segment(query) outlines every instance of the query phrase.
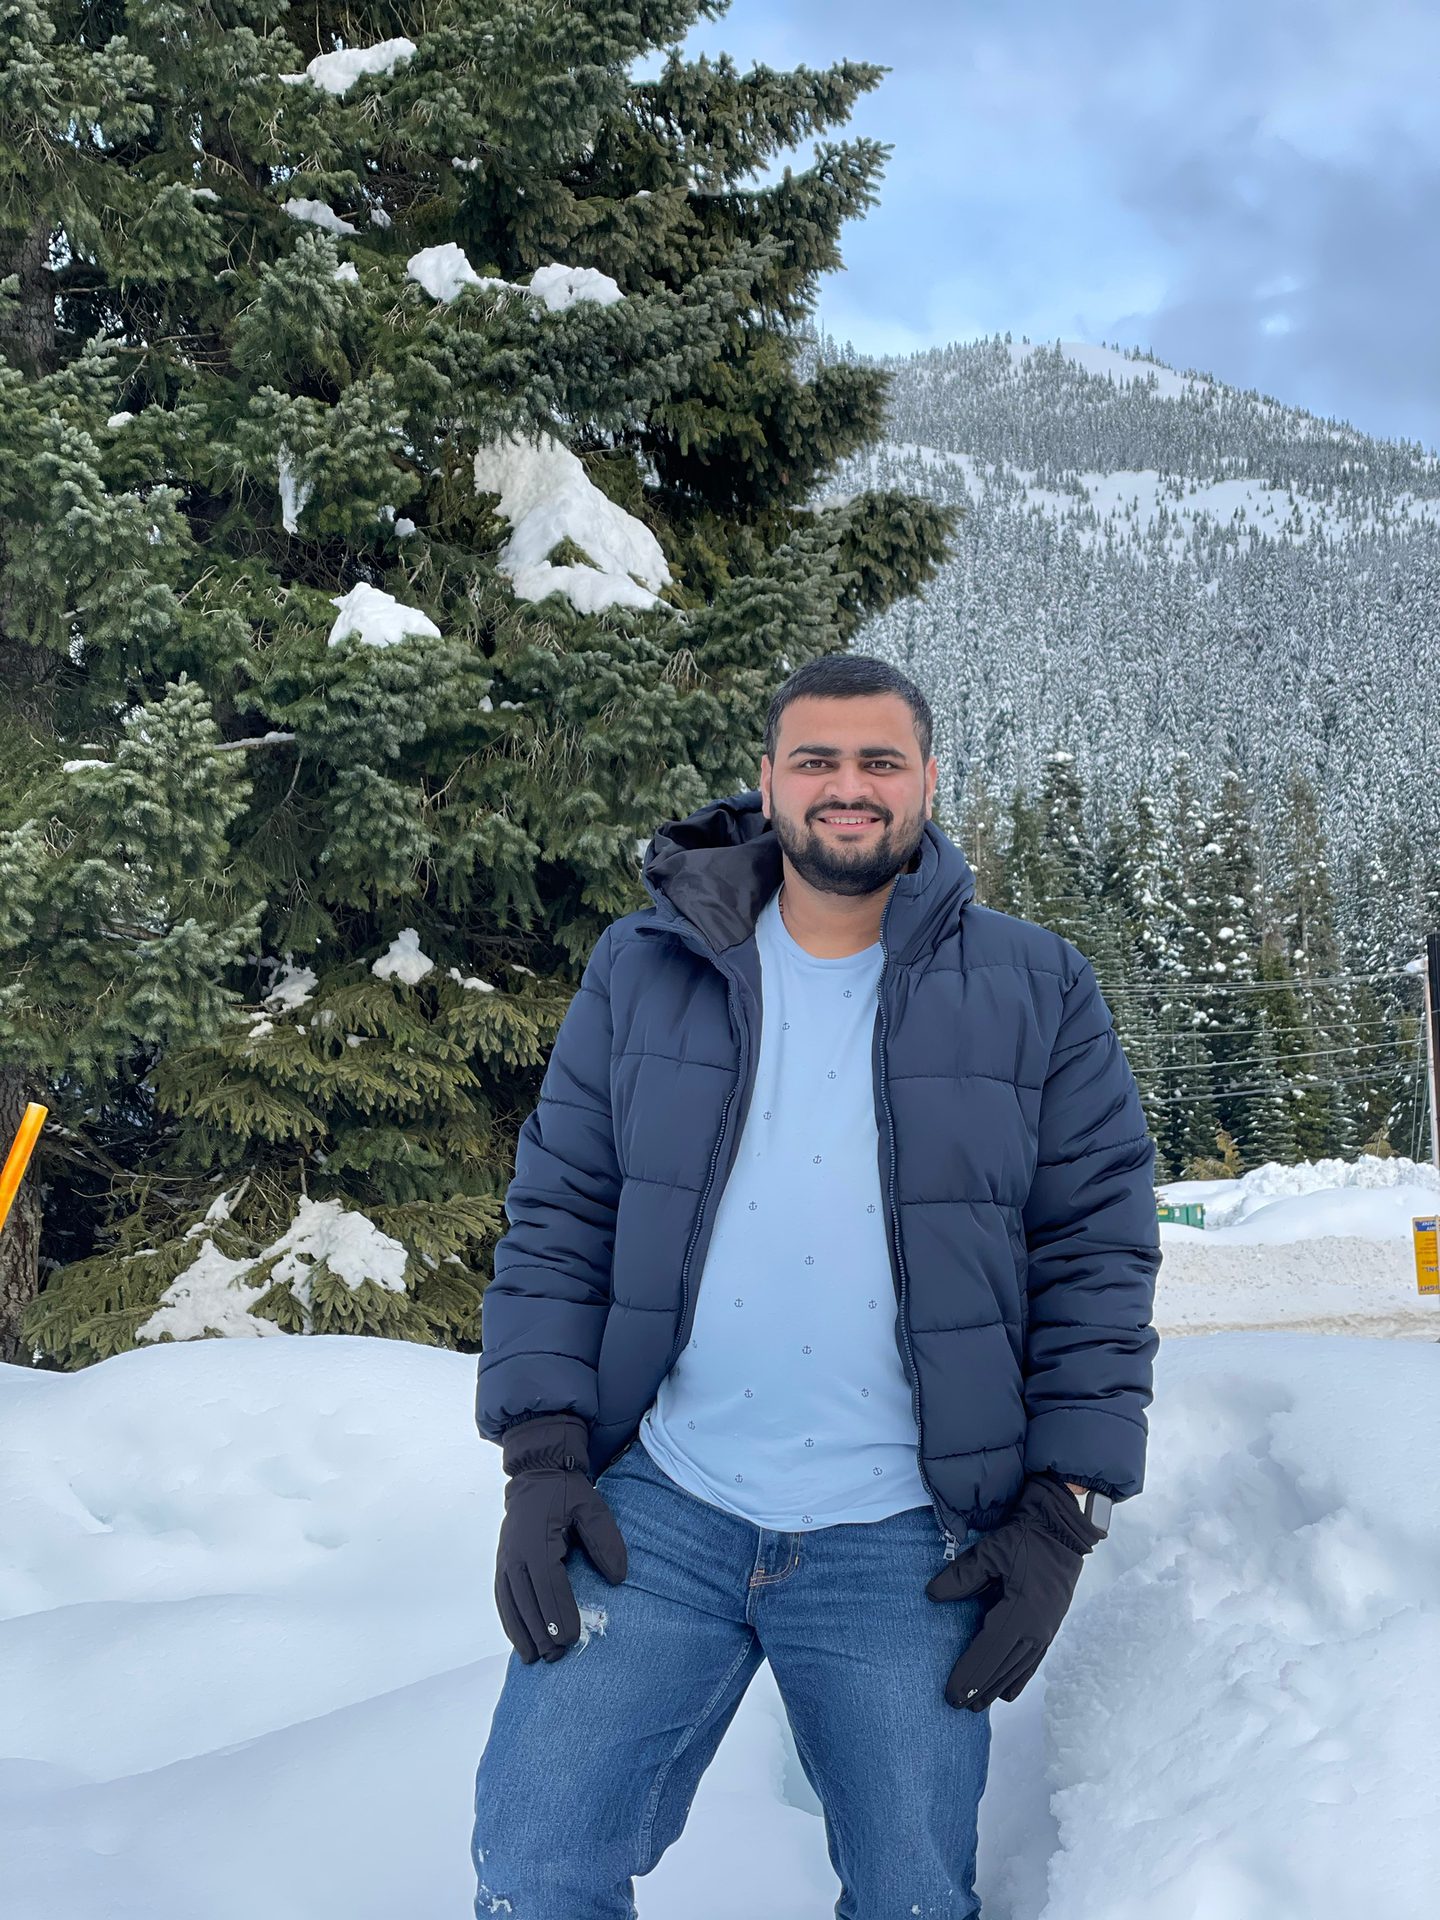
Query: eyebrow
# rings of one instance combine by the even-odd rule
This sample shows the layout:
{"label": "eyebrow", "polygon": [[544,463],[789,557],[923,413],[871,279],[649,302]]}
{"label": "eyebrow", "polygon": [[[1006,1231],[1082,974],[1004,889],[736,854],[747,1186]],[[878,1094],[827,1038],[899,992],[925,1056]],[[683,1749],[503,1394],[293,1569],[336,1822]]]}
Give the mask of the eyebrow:
{"label": "eyebrow", "polygon": [[[791,760],[800,755],[813,755],[831,758],[842,758],[841,749],[832,745],[807,744],[794,747],[786,757]],[[876,745],[858,749],[858,758],[888,757],[902,760],[907,757],[904,748]]]}

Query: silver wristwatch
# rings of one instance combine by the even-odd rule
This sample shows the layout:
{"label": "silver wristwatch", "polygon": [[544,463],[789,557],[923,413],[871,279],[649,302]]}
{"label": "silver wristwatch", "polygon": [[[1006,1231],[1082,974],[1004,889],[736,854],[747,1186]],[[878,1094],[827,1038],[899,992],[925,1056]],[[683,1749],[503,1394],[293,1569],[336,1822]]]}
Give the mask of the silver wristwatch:
{"label": "silver wristwatch", "polygon": [[1112,1497],[1093,1489],[1084,1489],[1077,1493],[1066,1484],[1066,1489],[1076,1500],[1082,1514],[1102,1536],[1107,1535],[1113,1503]]}

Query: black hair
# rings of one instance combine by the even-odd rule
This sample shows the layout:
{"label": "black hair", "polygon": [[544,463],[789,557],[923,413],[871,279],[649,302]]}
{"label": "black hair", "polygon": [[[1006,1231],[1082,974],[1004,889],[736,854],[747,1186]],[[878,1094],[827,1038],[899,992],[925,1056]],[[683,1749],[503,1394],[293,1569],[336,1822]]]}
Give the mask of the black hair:
{"label": "black hair", "polygon": [[780,717],[787,704],[799,697],[843,698],[893,692],[905,700],[912,712],[922,762],[928,762],[932,752],[933,716],[924,694],[910,678],[889,663],[873,656],[838,653],[813,658],[789,675],[773,695],[767,711],[762,750],[773,762],[778,741]]}

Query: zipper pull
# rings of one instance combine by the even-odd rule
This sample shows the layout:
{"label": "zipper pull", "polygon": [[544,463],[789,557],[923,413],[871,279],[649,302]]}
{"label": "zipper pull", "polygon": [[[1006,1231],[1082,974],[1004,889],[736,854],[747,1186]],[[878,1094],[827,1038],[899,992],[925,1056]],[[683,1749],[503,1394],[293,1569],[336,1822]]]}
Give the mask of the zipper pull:
{"label": "zipper pull", "polygon": [[943,1558],[947,1562],[952,1561],[957,1557],[958,1545],[956,1538],[948,1530],[944,1532],[945,1549]]}

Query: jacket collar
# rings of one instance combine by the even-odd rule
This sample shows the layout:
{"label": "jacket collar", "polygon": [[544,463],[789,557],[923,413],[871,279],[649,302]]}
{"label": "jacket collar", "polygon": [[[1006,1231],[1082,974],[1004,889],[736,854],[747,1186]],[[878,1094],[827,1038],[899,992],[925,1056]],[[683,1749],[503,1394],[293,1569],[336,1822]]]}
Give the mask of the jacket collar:
{"label": "jacket collar", "polygon": [[[783,873],[780,844],[764,812],[758,787],[707,803],[684,819],[665,822],[655,833],[646,851],[641,874],[662,919],[679,918],[696,928],[718,954],[752,937],[759,912],[778,888]],[[898,874],[886,907],[883,932],[887,955],[904,965],[933,950],[974,892],[974,874],[960,849],[931,821],[927,821],[912,869]]]}

